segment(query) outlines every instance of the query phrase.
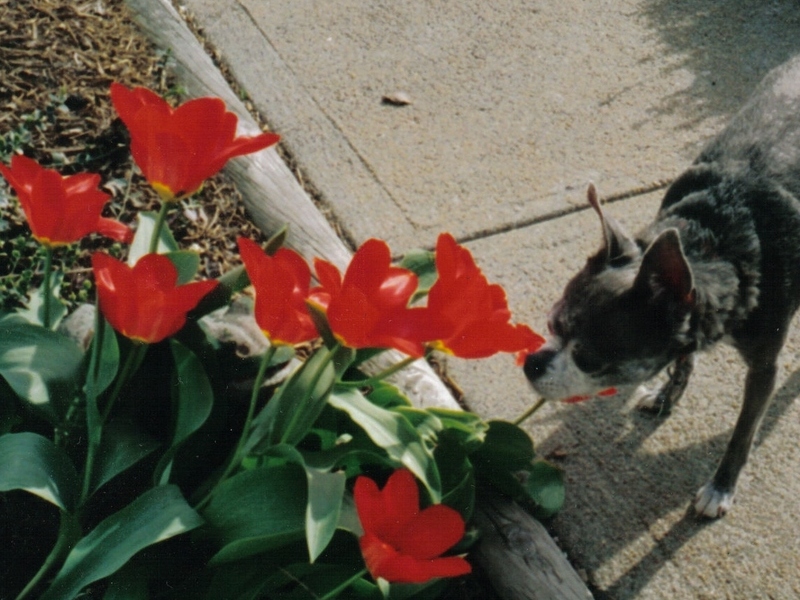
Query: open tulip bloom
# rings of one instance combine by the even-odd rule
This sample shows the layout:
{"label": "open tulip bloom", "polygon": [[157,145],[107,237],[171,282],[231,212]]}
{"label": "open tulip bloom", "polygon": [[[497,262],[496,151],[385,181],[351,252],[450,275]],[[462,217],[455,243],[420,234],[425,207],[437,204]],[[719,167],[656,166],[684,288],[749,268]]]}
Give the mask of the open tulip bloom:
{"label": "open tulip bloom", "polygon": [[316,259],[315,268],[321,286],[312,290],[312,301],[326,309],[328,322],[336,337],[345,345],[351,348],[394,348],[413,357],[422,357],[425,352],[425,342],[435,337],[438,331],[445,331],[446,322],[431,320],[431,312],[423,307],[410,307],[409,303],[418,286],[418,277],[412,272],[403,268],[392,266],[390,250],[385,241],[370,239],[359,247],[352,259],[343,278],[337,268],[328,262]]}
{"label": "open tulip bloom", "polygon": [[373,577],[397,583],[424,583],[433,578],[459,576],[471,572],[471,565],[460,556],[440,557],[443,553],[460,541],[465,531],[465,524],[460,514],[452,508],[439,504],[420,510],[418,488],[413,476],[408,470],[400,469],[393,473],[382,490],[368,477],[358,477],[354,489],[354,498],[357,510],[364,532],[359,541],[367,568]]}
{"label": "open tulip bloom", "polygon": [[295,345],[317,338],[318,333],[306,307],[309,291],[311,274],[310,269],[304,259],[294,251],[282,248],[277,251],[274,256],[269,256],[254,242],[245,238],[238,238],[238,245],[240,253],[250,280],[255,290],[255,319],[260,328],[274,345]]}
{"label": "open tulip bloom", "polygon": [[496,284],[491,284],[477,266],[470,252],[458,244],[450,234],[440,234],[436,247],[436,265],[438,278],[430,290],[428,297],[428,309],[441,320],[448,320],[453,325],[449,333],[436,341],[433,347],[462,358],[484,358],[499,352],[521,353],[525,354],[533,352],[543,344],[544,339],[525,325],[510,323],[511,315],[503,288]]}
{"label": "open tulip bloom", "polygon": [[184,285],[177,285],[178,271],[167,256],[155,254],[146,254],[132,267],[105,254],[94,253],[92,260],[100,310],[114,329],[132,340],[151,344],[156,343],[178,332],[185,325],[187,313],[195,307],[201,299],[217,286],[217,282],[213,280],[195,282]]}
{"label": "open tulip bloom", "polygon": [[101,212],[111,196],[98,189],[101,176],[94,174],[80,174],[62,177],[57,171],[41,167],[36,161],[20,155],[13,155],[10,167],[0,164],[0,172],[16,192],[34,238],[43,245],[52,247],[70,244],[78,241],[88,234],[95,232],[118,241],[128,243],[133,237],[129,227],[115,220],[102,217]]}
{"label": "open tulip bloom", "polygon": [[130,132],[131,140],[131,154],[147,180],[165,201],[176,201],[197,191],[205,180],[220,171],[229,159],[261,150],[277,143],[280,138],[277,134],[265,133],[250,137],[236,137],[237,116],[227,110],[224,102],[217,98],[201,98],[189,100],[174,110],[165,100],[146,88],[138,87],[131,89],[116,82],[111,85],[111,99],[118,114]]}

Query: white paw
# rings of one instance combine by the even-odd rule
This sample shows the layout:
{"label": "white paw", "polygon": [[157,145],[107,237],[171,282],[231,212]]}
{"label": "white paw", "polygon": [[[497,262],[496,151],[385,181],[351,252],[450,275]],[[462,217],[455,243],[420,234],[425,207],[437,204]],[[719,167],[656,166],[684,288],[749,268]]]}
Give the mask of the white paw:
{"label": "white paw", "polygon": [[726,514],[733,504],[735,492],[725,492],[718,490],[714,487],[712,482],[707,482],[697,493],[694,506],[697,514],[711,518],[719,518]]}
{"label": "white paw", "polygon": [[652,388],[642,383],[632,394],[632,398],[636,403],[638,409],[652,412],[660,408],[657,401],[660,389],[658,386]]}

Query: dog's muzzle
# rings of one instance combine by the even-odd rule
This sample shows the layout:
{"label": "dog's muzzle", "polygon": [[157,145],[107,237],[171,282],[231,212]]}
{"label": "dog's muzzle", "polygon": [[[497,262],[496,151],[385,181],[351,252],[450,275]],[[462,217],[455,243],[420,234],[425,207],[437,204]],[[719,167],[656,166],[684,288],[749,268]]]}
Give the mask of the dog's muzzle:
{"label": "dog's muzzle", "polygon": [[546,348],[526,356],[523,369],[525,374],[529,381],[534,382],[544,375],[549,365],[556,355],[558,351]]}

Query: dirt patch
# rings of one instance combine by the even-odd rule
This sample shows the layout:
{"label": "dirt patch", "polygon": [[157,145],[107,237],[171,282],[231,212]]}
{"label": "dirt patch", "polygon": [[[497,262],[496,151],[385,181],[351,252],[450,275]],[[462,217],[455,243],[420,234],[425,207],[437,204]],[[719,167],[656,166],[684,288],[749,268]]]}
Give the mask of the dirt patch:
{"label": "dirt patch", "polygon": [[[98,0],[78,4],[52,0],[0,1],[0,68],[3,74],[3,85],[0,89],[0,160],[7,164],[13,153],[22,153],[66,175],[84,171],[101,174],[103,189],[113,196],[104,214],[135,225],[135,215],[141,210],[158,210],[158,200],[130,159],[128,133],[114,111],[109,98],[109,86],[114,80],[129,86],[145,86],[176,102],[184,98],[180,86],[169,76],[169,54],[154,48],[136,28],[124,3],[118,0]],[[239,263],[235,242],[237,234],[263,242],[264,235],[247,219],[239,194],[224,173],[208,180],[202,190],[171,213],[170,227],[182,246],[198,251],[201,256],[201,277],[214,277]],[[22,301],[30,286],[39,285],[42,254],[33,240],[14,195],[3,182],[0,186],[0,310],[12,307]],[[93,235],[70,248],[57,251],[56,265],[68,273],[69,282],[61,293],[69,304],[91,298],[89,255],[100,247],[116,255],[122,252],[121,247]]]}

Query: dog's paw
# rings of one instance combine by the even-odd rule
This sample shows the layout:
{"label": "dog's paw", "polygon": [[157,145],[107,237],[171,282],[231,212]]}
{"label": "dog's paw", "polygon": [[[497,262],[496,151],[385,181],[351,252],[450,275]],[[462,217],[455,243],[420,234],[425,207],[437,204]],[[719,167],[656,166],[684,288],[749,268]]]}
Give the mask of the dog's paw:
{"label": "dog's paw", "polygon": [[699,490],[696,496],[694,505],[696,513],[701,516],[712,518],[718,518],[724,516],[733,505],[735,492],[731,491],[722,491],[717,489],[712,482],[708,482]]}
{"label": "dog's paw", "polygon": [[636,404],[637,409],[641,411],[657,415],[663,414],[664,406],[664,399],[661,393],[661,387],[652,388],[642,383],[633,393],[632,397]]}

